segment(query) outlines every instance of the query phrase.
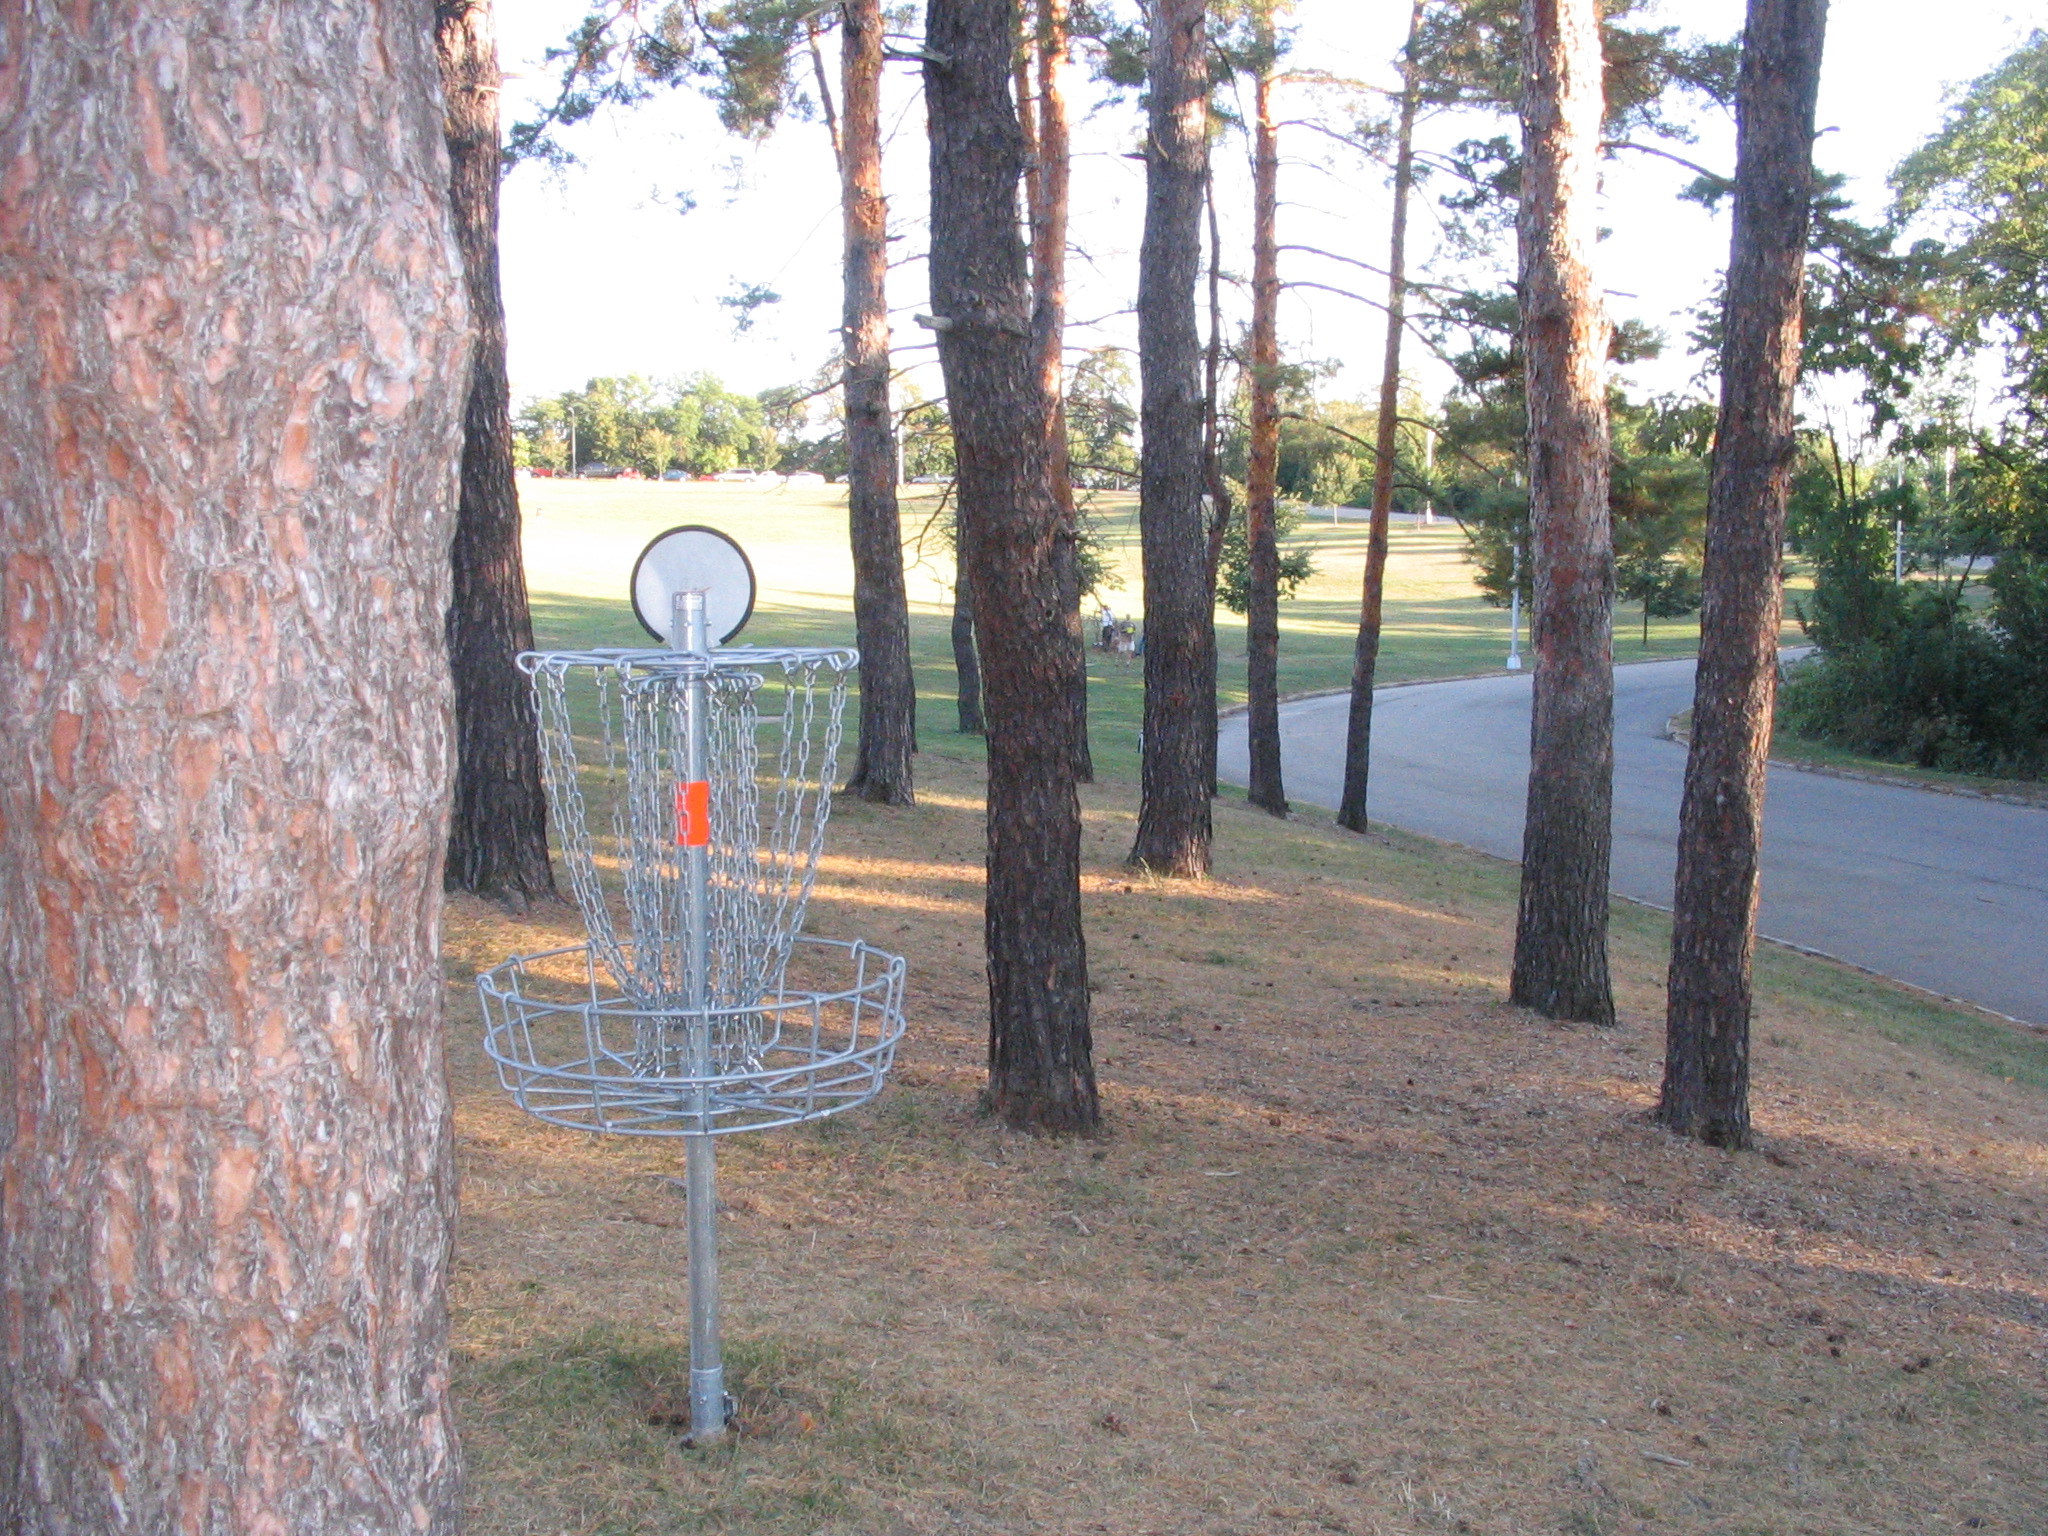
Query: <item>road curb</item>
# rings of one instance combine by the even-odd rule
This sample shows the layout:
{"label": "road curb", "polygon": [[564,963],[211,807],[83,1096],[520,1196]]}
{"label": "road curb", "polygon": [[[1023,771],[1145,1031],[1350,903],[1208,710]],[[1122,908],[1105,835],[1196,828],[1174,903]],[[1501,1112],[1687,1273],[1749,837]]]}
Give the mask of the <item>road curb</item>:
{"label": "road curb", "polygon": [[[1983,1004],[1935,990],[1817,948],[1757,932],[1757,941],[1811,958],[1821,959],[1905,990],[2035,1034],[2048,1034],[2048,1026],[2007,1014]],[[1521,862],[1463,842],[1379,823],[1406,836],[1462,851],[1519,869]],[[1611,899],[1670,916],[1674,911],[1669,905],[1610,889]]]}
{"label": "road curb", "polygon": [[[1821,949],[1757,932],[1757,941],[1812,958],[1818,958],[1946,1004],[1964,1009],[2036,1034],[2048,1033],[2048,1025],[2019,1018],[1970,1000],[1943,993]],[[1668,915],[1673,915],[1673,907],[1611,890],[1613,898]]]}
{"label": "road curb", "polygon": [[[2048,812],[2048,800],[1871,771],[1851,769],[1772,755],[1770,765],[1792,771],[1856,782],[1910,789],[1962,798],[1970,798]],[[1665,739],[1689,748],[1691,732],[1679,728],[1677,723],[1687,711],[1668,719],[1664,733]]]}
{"label": "road curb", "polygon": [[[1908,992],[2038,1036],[2048,1033],[2048,1022],[2039,1023],[2007,1014],[1983,1003],[1937,990],[1822,949],[1758,932],[1758,939],[1779,949],[1832,963],[1900,988]],[[1963,798],[1987,800],[2047,811],[2048,804],[2012,795],[1809,764],[1773,757],[1772,764],[1789,770],[1870,783],[1931,790]],[[1499,863],[1518,866],[1520,861],[1456,840],[1415,831],[1375,819],[1371,831],[1390,831],[1443,847],[1459,849]],[[1512,674],[1491,670],[1455,678],[1420,679],[1382,686],[1388,689]],[[1610,890],[1610,898],[1669,915],[1670,905]],[[1690,733],[1676,729],[1677,715],[1666,720],[1663,738],[1689,746]],[[1325,689],[1288,696],[1282,703],[1346,694],[1349,689]],[[1617,665],[1639,665],[1689,659],[1682,657],[1658,657]],[[1242,706],[1219,714],[1219,720],[1246,713]],[[1330,814],[1326,807],[1313,808],[1325,816]]]}
{"label": "road curb", "polygon": [[[1486,671],[1403,681],[1375,685],[1374,693],[1458,681],[1475,680],[1508,674],[1501,668]],[[1352,690],[1347,686],[1306,691],[1282,695],[1277,702],[1281,706],[1327,697],[1348,696]],[[1250,706],[1246,703],[1218,710],[1218,722],[1247,714]]]}
{"label": "road curb", "polygon": [[[1518,675],[1499,667],[1480,671],[1375,684],[1374,693],[1446,683]],[[1279,706],[1321,698],[1347,695],[1352,691],[1346,686],[1306,691],[1282,695],[1278,701]],[[1696,660],[1696,654],[1639,658],[1613,663],[1616,668],[1680,661]],[[1218,722],[1245,714],[1249,709],[1249,703],[1218,710]],[[1533,671],[1523,671],[1520,676],[1533,676]]]}

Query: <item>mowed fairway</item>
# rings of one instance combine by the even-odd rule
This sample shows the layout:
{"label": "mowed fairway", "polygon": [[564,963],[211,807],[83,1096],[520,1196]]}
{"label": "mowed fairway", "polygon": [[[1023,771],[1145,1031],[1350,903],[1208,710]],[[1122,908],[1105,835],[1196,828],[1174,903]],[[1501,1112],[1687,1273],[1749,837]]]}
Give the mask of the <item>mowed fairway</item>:
{"label": "mowed fairway", "polygon": [[[749,552],[762,590],[756,617],[740,639],[760,643],[852,643],[851,566],[844,487],[799,489],[676,483],[522,481],[528,574],[540,644],[641,643],[625,594],[633,559],[649,538],[678,523],[704,524],[729,533]],[[1473,583],[1459,526],[1446,521],[1429,529],[1398,522],[1393,528],[1380,681],[1399,682],[1498,670],[1507,654],[1508,614],[1487,604]],[[1314,552],[1318,573],[1281,611],[1280,687],[1284,695],[1341,688],[1349,684],[1366,545],[1364,522],[1311,520],[1294,538]],[[939,735],[954,739],[955,682],[949,636],[953,555],[942,530],[949,513],[933,488],[906,488],[903,518],[923,740],[930,747]],[[1099,773],[1136,773],[1142,665],[1090,650],[1091,715]],[[1123,583],[1101,594],[1120,617],[1138,614],[1142,599],[1135,496],[1092,492],[1090,510]],[[1687,654],[1697,647],[1696,620],[1654,620],[1647,649],[1640,644],[1639,622],[1626,607],[1618,612],[1617,659]],[[1219,612],[1219,693],[1225,708],[1242,703],[1245,693],[1243,620]]]}

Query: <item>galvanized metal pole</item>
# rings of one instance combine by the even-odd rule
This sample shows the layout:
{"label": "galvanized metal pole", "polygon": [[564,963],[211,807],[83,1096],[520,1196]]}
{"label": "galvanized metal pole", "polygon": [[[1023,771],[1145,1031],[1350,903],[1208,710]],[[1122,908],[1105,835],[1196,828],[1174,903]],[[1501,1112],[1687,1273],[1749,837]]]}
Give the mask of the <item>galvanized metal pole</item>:
{"label": "galvanized metal pole", "polygon": [[[688,1070],[697,1083],[691,1098],[697,1129],[686,1137],[687,1226],[691,1317],[691,1442],[699,1447],[719,1442],[726,1429],[717,1257],[715,1142],[711,1133],[709,866],[709,797],[707,791],[709,682],[708,667],[685,684],[687,724],[678,834],[683,844],[687,953],[685,990]],[[685,591],[675,595],[671,648],[708,659],[710,649],[703,591]]]}
{"label": "galvanized metal pole", "polygon": [[1520,650],[1521,597],[1520,589],[1521,547],[1519,543],[1513,547],[1513,559],[1511,581],[1511,638],[1510,651],[1506,661],[1506,669],[1519,671],[1523,666]]}

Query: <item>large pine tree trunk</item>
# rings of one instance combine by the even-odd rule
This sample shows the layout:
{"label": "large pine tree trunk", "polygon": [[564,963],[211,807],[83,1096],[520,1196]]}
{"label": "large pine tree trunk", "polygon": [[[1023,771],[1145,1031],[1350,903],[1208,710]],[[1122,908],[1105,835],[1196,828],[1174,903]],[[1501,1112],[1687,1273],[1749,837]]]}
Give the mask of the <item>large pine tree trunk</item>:
{"label": "large pine tree trunk", "polygon": [[1523,0],[1523,174],[1520,209],[1521,297],[1529,424],[1528,450],[1533,581],[1534,702],[1520,903],[1511,982],[1512,1001],[1557,1018],[1611,1024],[1613,1009],[1607,953],[1612,777],[1612,553],[1608,498],[1610,448],[1605,391],[1609,328],[1592,263],[1598,223],[1596,203],[1603,88],[1598,0]]}
{"label": "large pine tree trunk", "polygon": [[8,168],[0,244],[0,563],[5,582],[0,681],[0,1397],[0,1525],[23,1536],[454,1532],[460,1471],[448,1408],[445,1287],[454,1205],[437,942],[452,779],[451,692],[444,631],[470,341],[429,12],[420,7],[337,0],[315,7],[219,0],[180,7],[13,5],[0,12],[0,163]]}
{"label": "large pine tree trunk", "polygon": [[1215,708],[1214,606],[1204,519],[1202,352],[1194,292],[1200,265],[1200,229],[1208,151],[1206,0],[1159,0],[1153,9],[1149,82],[1149,131],[1146,149],[1147,203],[1140,257],[1138,306],[1142,438],[1140,515],[1144,590],[1145,685],[1140,818],[1130,862],[1160,874],[1201,878],[1210,868]]}
{"label": "large pine tree trunk", "polygon": [[880,0],[844,0],[841,9],[841,96],[840,160],[844,238],[844,382],[851,542],[855,573],[854,602],[857,642],[861,652],[858,757],[847,791],[867,800],[889,804],[912,804],[916,692],[910,657],[909,625],[897,488],[896,446],[889,400],[890,340],[886,286],[888,263],[880,111],[884,26]]}
{"label": "large pine tree trunk", "polygon": [[1389,529],[1395,474],[1406,293],[1405,260],[1408,208],[1414,180],[1414,137],[1421,85],[1414,58],[1424,14],[1423,0],[1415,0],[1402,63],[1403,88],[1397,126],[1394,198],[1388,267],[1387,325],[1375,444],[1375,466],[1367,552],[1349,705],[1344,780],[1336,819],[1339,825],[1357,832],[1367,831],[1373,703],[1383,620],[1385,574],[1389,551]]}
{"label": "large pine tree trunk", "polygon": [[1080,819],[1071,752],[1070,707],[1072,676],[1058,566],[1062,514],[1046,468],[1053,409],[1034,346],[1032,298],[1017,204],[1023,142],[1008,86],[1017,19],[1014,0],[930,0],[925,78],[931,134],[931,283],[940,354],[956,441],[961,535],[980,647],[988,731],[988,873],[986,927],[990,984],[990,1106],[1008,1125],[1051,1131],[1088,1131],[1099,1122],[1080,903]]}
{"label": "large pine tree trunk", "polygon": [[514,657],[533,646],[521,541],[521,516],[514,472],[505,324],[498,265],[500,161],[498,60],[490,0],[436,0],[435,19],[451,170],[451,203],[475,329],[446,635],[455,688],[457,765],[446,874],[448,887],[519,903],[554,892],[532,696]]}
{"label": "large pine tree trunk", "polygon": [[1263,63],[1254,78],[1253,305],[1250,338],[1250,406],[1246,512],[1248,560],[1247,655],[1249,773],[1248,800],[1275,815],[1287,816],[1279,733],[1277,665],[1279,561],[1276,528],[1279,433],[1278,394],[1279,352],[1277,330],[1279,289],[1277,250],[1278,128],[1272,114],[1271,65]]}
{"label": "large pine tree trunk", "polygon": [[1070,196],[1071,136],[1063,77],[1069,54],[1069,0],[1037,0],[1034,51],[1037,66],[1034,123],[1029,138],[1033,170],[1027,178],[1032,228],[1032,274],[1035,304],[1034,328],[1044,386],[1055,405],[1048,469],[1061,508],[1063,535],[1059,553],[1062,600],[1071,617],[1072,715],[1074,766],[1078,781],[1093,782],[1092,756],[1088,736],[1088,669],[1081,611],[1079,521],[1071,475],[1063,361],[1066,317],[1066,281]]}
{"label": "large pine tree trunk", "polygon": [[1730,1149],[1749,1145],[1748,1042],[1766,765],[1772,730],[1782,598],[1780,565],[1789,482],[1796,452],[1794,400],[1801,355],[1803,277],[1812,197],[1812,142],[1828,0],[1750,0],[1738,92],[1738,154],[1722,371],[1722,401],[1711,482],[1700,652],[1679,837],[1661,1120],[1676,1131]]}

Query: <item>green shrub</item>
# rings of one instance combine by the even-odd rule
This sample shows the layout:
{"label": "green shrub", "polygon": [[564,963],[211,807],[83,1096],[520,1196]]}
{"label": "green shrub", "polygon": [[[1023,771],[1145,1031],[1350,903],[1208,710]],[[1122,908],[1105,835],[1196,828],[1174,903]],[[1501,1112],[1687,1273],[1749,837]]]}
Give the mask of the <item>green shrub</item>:
{"label": "green shrub", "polygon": [[[1250,554],[1243,513],[1244,494],[1241,488],[1233,487],[1237,511],[1227,527],[1218,572],[1218,600],[1230,613],[1242,615],[1247,612],[1250,588]],[[1280,546],[1277,580],[1278,598],[1283,601],[1293,598],[1300,586],[1315,574],[1314,559],[1308,548]],[[1277,501],[1274,520],[1276,540],[1285,540],[1300,528],[1305,517],[1300,503],[1284,500]]]}
{"label": "green shrub", "polygon": [[[1792,732],[1860,753],[1947,771],[2039,777],[2048,766],[2048,675],[1996,626],[1978,621],[1946,595],[1892,588],[1900,596],[1889,622],[1868,626],[1855,639],[1839,639],[1793,670],[1781,699],[1780,719]],[[2048,614],[2048,601],[2031,611]]]}

